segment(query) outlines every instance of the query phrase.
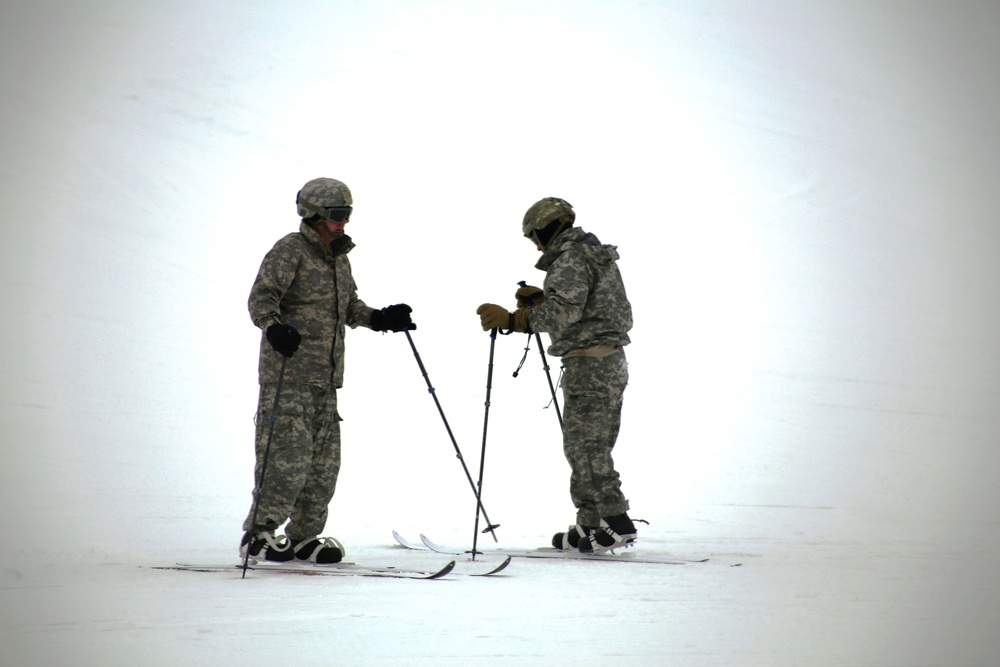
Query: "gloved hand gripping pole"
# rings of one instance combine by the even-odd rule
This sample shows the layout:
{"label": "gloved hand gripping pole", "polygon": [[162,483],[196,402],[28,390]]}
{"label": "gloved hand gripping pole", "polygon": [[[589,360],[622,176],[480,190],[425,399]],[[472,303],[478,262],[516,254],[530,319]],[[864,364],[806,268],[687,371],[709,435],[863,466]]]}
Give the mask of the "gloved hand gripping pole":
{"label": "gloved hand gripping pole", "polygon": [[[495,541],[499,541],[494,530],[500,525],[491,523],[482,502],[474,481],[466,464],[463,456],[446,418],[440,403],[436,395],[436,391],[429,379],[428,375],[413,341],[408,326],[403,330],[432,397],[460,462],[471,487],[477,499],[477,521],[480,510],[487,526],[482,532],[490,532]],[[478,524],[476,530],[478,531]]]}

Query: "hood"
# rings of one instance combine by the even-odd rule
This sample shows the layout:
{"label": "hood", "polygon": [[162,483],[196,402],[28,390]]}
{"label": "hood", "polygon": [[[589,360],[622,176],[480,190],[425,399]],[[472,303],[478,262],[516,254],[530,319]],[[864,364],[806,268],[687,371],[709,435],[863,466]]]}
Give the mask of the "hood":
{"label": "hood", "polygon": [[550,266],[565,252],[571,249],[585,254],[588,259],[596,264],[601,265],[612,263],[620,259],[616,246],[601,244],[599,240],[595,235],[577,227],[571,227],[563,232],[551,242],[550,246],[543,252],[535,267],[546,272]]}

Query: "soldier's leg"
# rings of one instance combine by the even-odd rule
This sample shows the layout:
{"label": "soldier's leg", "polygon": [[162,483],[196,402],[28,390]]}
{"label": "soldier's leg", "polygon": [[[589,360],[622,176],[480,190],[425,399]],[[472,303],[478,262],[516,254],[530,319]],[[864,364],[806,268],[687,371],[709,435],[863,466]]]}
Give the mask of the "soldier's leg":
{"label": "soldier's leg", "polygon": [[341,463],[340,419],[337,410],[337,397],[335,388],[311,387],[314,411],[312,423],[312,447],[310,463],[304,485],[295,501],[285,533],[290,539],[297,540],[320,535],[326,525],[330,503],[334,495]]}
{"label": "soldier's leg", "polygon": [[620,351],[604,358],[572,357],[564,360],[563,388],[564,396],[563,422],[564,452],[571,467],[570,493],[577,510],[577,523],[586,526],[599,526],[601,517],[626,512],[628,503],[621,491],[620,477],[615,468],[611,453],[618,435],[623,393],[628,377],[624,354]]}
{"label": "soldier's leg", "polygon": [[[312,450],[311,429],[307,422],[311,410],[311,395],[308,386],[284,382],[279,402],[268,457],[267,467],[258,501],[256,526],[250,526],[254,510],[252,505],[243,525],[245,531],[275,530],[283,524],[290,515],[295,501],[305,483]],[[259,485],[264,459],[264,455],[271,423],[269,418],[272,412],[276,384],[262,385],[260,391],[257,416],[255,482]]]}

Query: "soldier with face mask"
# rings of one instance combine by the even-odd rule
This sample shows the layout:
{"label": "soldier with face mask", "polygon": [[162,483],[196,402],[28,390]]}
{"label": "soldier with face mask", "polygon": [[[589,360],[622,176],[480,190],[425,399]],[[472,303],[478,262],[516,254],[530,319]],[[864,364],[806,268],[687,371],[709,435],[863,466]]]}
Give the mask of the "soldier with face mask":
{"label": "soldier with face mask", "polygon": [[577,511],[575,524],[553,536],[552,545],[558,549],[597,553],[636,543],[637,531],[627,512],[630,505],[621,490],[620,474],[615,470],[612,453],[619,432],[623,394],[629,376],[623,347],[629,343],[628,331],[633,327],[631,309],[617,264],[619,256],[615,246],[601,244],[596,236],[574,226],[575,212],[567,201],[548,196],[530,207],[523,218],[522,230],[542,254],[535,267],[545,272],[543,287],[523,286],[516,291],[517,309],[512,312],[499,305],[487,303],[477,309],[483,330],[499,329],[524,333],[547,332],[550,336],[549,354],[562,358],[563,420],[563,450],[571,469],[570,496]]}
{"label": "soldier with face mask", "polygon": [[[358,297],[348,255],[355,246],[344,230],[353,210],[352,194],[344,183],[330,178],[317,178],[306,183],[296,197],[297,212],[301,219],[298,231],[285,236],[265,255],[250,294],[248,305],[250,317],[262,331],[258,367],[260,390],[256,426],[256,499],[244,523],[240,557],[258,560],[333,563],[341,561],[346,551],[337,539],[319,537],[328,519],[328,507],[334,494],[341,461],[339,415],[337,411],[337,391],[343,385],[346,326],[396,332],[417,328],[410,319],[411,308],[404,303],[374,310]],[[266,474],[261,487],[262,463],[271,424],[268,419],[281,376],[281,390],[268,451]],[[284,536],[274,534],[284,524]]]}

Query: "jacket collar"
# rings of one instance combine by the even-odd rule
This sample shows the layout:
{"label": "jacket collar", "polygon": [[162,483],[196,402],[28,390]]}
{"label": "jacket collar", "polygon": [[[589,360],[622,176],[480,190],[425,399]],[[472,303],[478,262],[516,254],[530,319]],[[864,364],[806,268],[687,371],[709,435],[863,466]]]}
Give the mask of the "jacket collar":
{"label": "jacket collar", "polygon": [[320,235],[312,226],[302,222],[299,229],[300,234],[306,239],[309,244],[313,247],[323,256],[335,256],[349,253],[355,246],[350,236],[345,234],[328,246],[324,241]]}
{"label": "jacket collar", "polygon": [[562,232],[550,242],[549,246],[544,250],[535,267],[541,270],[546,271],[559,256],[573,245],[583,240],[587,233],[578,227],[570,227]]}

